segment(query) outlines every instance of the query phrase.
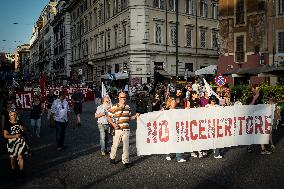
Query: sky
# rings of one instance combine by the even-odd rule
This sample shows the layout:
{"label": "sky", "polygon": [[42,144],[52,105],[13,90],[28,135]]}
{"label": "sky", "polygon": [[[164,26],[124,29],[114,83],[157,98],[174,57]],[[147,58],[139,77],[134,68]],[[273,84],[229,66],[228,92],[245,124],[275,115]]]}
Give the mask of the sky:
{"label": "sky", "polygon": [[[15,52],[16,47],[22,44],[28,43],[32,33],[32,29],[39,17],[41,12],[46,4],[50,1],[48,0],[0,0],[0,52]],[[19,24],[12,24],[17,23]]]}

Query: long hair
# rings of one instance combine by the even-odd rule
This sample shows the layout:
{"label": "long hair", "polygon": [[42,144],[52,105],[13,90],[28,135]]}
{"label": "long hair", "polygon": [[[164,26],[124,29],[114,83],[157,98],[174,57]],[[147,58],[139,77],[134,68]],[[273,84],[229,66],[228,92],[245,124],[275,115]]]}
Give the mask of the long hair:
{"label": "long hair", "polygon": [[169,97],[166,101],[166,109],[169,108],[170,108],[171,104],[172,101],[176,99],[173,97]]}

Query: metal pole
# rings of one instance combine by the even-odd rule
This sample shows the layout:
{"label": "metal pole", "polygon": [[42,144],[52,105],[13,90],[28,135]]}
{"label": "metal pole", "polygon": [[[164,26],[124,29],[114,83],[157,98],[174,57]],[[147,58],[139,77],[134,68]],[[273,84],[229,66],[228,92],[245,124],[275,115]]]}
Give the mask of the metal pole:
{"label": "metal pole", "polygon": [[175,44],[176,42],[175,46],[176,44],[176,75],[178,81],[178,62],[179,64],[178,55],[178,23],[179,25],[178,19],[179,5],[178,1],[179,2],[178,0],[175,1],[176,5],[176,39]]}

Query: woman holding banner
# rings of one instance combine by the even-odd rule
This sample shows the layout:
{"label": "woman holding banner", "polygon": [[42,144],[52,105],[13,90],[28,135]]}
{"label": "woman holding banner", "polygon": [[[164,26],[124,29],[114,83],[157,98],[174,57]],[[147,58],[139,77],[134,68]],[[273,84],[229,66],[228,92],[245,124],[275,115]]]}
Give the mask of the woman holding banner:
{"label": "woman holding banner", "polygon": [[[166,104],[166,108],[163,110],[176,109],[176,99],[173,97],[171,97],[167,99]],[[186,162],[187,161],[183,158],[181,153],[176,153],[176,158],[177,162],[182,163],[182,162]],[[171,159],[171,157],[169,153],[166,158],[166,160],[170,161]]]}
{"label": "woman holding banner", "polygon": [[[212,107],[216,107],[220,105],[217,105],[217,98],[214,96],[210,96],[208,103],[205,107],[208,108]],[[224,157],[220,154],[220,149],[218,148],[213,150],[214,154],[214,158],[216,159],[220,159]]]}

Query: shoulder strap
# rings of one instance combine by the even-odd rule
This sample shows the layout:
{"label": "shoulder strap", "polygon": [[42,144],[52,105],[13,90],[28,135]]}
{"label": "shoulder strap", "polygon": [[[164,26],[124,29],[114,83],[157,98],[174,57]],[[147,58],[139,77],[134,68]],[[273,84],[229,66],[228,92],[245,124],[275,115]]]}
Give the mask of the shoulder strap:
{"label": "shoulder strap", "polygon": [[[123,112],[125,109],[126,103],[123,107],[121,112],[117,120],[117,122],[118,122],[120,118],[123,113]],[[117,103],[117,105],[118,105],[118,104]]]}

